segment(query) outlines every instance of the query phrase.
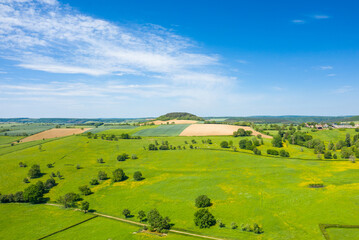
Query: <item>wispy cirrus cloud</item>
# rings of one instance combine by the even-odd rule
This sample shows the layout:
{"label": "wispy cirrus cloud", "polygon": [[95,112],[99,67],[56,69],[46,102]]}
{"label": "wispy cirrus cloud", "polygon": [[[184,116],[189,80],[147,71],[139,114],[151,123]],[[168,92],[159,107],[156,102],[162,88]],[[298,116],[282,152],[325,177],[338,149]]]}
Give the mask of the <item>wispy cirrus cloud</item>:
{"label": "wispy cirrus cloud", "polygon": [[290,22],[297,24],[302,24],[306,23],[306,21],[301,19],[295,19]]}
{"label": "wispy cirrus cloud", "polygon": [[341,94],[347,93],[353,90],[353,87],[351,86],[343,86],[341,87],[340,87],[334,90],[334,93]]}
{"label": "wispy cirrus cloud", "polygon": [[177,74],[184,71],[197,73],[219,64],[219,56],[199,53],[194,42],[160,26],[150,24],[144,25],[117,25],[107,21],[87,16],[77,12],[68,6],[64,6],[55,0],[16,0],[14,1],[1,1],[0,6],[0,34],[2,57],[16,61],[20,67],[30,69],[54,73],[75,74],[85,74],[94,76],[109,75],[146,75],[161,74],[169,80],[176,79]]}
{"label": "wispy cirrus cloud", "polygon": [[316,19],[327,19],[331,17],[327,15],[326,15],[314,15],[313,18]]}
{"label": "wispy cirrus cloud", "polygon": [[326,66],[319,66],[319,69],[322,70],[329,70],[333,69],[333,66],[328,65]]}

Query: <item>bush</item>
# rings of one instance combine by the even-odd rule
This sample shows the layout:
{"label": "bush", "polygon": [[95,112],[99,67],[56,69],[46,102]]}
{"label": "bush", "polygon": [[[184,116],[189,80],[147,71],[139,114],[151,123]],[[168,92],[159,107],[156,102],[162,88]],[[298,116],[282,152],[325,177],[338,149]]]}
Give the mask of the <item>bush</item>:
{"label": "bush", "polygon": [[207,210],[209,209],[199,209],[194,215],[195,218],[194,219],[195,225],[199,227],[200,228],[208,228],[216,224],[216,222],[215,217]]}
{"label": "bush", "polygon": [[43,189],[38,185],[32,184],[24,190],[23,197],[25,202],[29,202],[34,204],[42,202],[43,193]]}
{"label": "bush", "polygon": [[125,217],[126,218],[130,217],[131,215],[131,213],[129,209],[124,209],[122,212],[122,213]]}
{"label": "bush", "polygon": [[221,148],[229,148],[229,145],[227,141],[222,141],[220,144]]}
{"label": "bush", "polygon": [[99,183],[97,179],[93,179],[90,181],[90,185],[98,185]]}
{"label": "bush", "polygon": [[274,137],[272,141],[272,145],[273,147],[277,147],[279,148],[283,147],[283,144],[281,135],[278,135]]}
{"label": "bush", "polygon": [[137,181],[141,181],[143,179],[142,174],[140,171],[136,171],[133,176],[134,180]]}
{"label": "bush", "polygon": [[41,175],[40,166],[36,164],[34,165],[29,169],[28,176],[31,178],[36,178],[41,177]]}
{"label": "bush", "polygon": [[148,149],[151,150],[158,150],[155,144],[149,144]]}
{"label": "bush", "polygon": [[72,192],[68,193],[63,196],[59,197],[60,198],[56,201],[59,203],[63,205],[64,205],[65,208],[71,207],[75,207],[77,201],[81,200],[80,196],[81,195]]}
{"label": "bush", "polygon": [[326,151],[324,154],[324,158],[327,159],[332,159],[333,157],[331,151]]}
{"label": "bush", "polygon": [[203,208],[208,207],[212,205],[211,202],[210,198],[207,198],[209,197],[205,195],[201,195],[197,197],[195,201],[195,206],[198,208]]}
{"label": "bush", "polygon": [[261,155],[261,151],[259,149],[255,148],[254,147],[253,152],[255,155]]}
{"label": "bush", "polygon": [[98,174],[98,179],[101,180],[106,180],[108,178],[106,173],[103,171],[99,171]]}
{"label": "bush", "polygon": [[97,161],[99,163],[104,163],[104,162],[103,158],[98,158]]}
{"label": "bush", "polygon": [[286,151],[282,149],[281,151],[280,149],[279,155],[282,157],[289,157],[289,155],[290,157],[289,152]]}
{"label": "bush", "polygon": [[132,160],[138,159],[137,155],[136,154],[132,154],[131,159],[134,159]]}
{"label": "bush", "polygon": [[50,189],[54,187],[55,185],[56,187],[56,181],[52,178],[48,179],[45,183],[45,187],[46,189]]}
{"label": "bush", "polygon": [[117,156],[117,160],[120,161],[124,161],[128,159],[129,157],[129,155],[125,153],[122,154]]}
{"label": "bush", "polygon": [[80,191],[82,195],[90,195],[92,193],[90,189],[90,188],[87,187],[87,185],[83,185],[85,186],[81,186],[79,187],[79,191]]}
{"label": "bush", "polygon": [[268,149],[267,152],[267,154],[272,155],[279,155],[278,151],[273,149]]}
{"label": "bush", "polygon": [[85,212],[86,213],[89,209],[89,203],[87,201],[83,201],[83,203],[82,201],[80,206],[81,210]]}
{"label": "bush", "polygon": [[29,183],[30,181],[29,182],[28,178],[24,178],[23,181],[25,183]]}
{"label": "bush", "polygon": [[138,213],[138,217],[137,217],[140,221],[141,223],[146,217],[146,215],[144,211],[142,210],[141,209]]}
{"label": "bush", "polygon": [[170,219],[167,217],[163,218],[160,214],[157,209],[152,209],[147,215],[148,222],[150,225],[150,229],[155,230],[158,232],[160,232],[164,229],[170,229]]}
{"label": "bush", "polygon": [[120,169],[116,169],[113,173],[113,179],[112,177],[113,182],[117,182],[126,180],[127,177],[122,169],[118,168]]}
{"label": "bush", "polygon": [[264,232],[260,226],[258,224],[254,223],[253,228],[253,232],[257,234],[260,234]]}
{"label": "bush", "polygon": [[238,227],[238,225],[234,222],[232,222],[231,225],[231,229],[237,229]]}

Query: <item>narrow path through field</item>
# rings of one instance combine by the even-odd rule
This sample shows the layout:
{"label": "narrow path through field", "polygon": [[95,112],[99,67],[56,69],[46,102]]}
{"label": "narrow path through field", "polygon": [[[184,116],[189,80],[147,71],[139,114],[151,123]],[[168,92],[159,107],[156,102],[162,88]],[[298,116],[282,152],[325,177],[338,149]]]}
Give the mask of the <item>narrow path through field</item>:
{"label": "narrow path through field", "polygon": [[[146,224],[140,223],[126,219],[121,218],[113,216],[95,212],[91,213],[91,214],[107,218],[123,222],[128,223],[133,225],[142,226],[140,227],[146,226]],[[197,237],[206,239],[221,240],[225,240],[225,239],[214,237],[204,235],[196,234],[184,231],[181,231],[172,229],[168,232],[185,235]],[[45,205],[55,206],[60,207],[62,207],[62,205],[50,203],[45,203]],[[74,208],[75,211],[81,211],[80,209]]]}

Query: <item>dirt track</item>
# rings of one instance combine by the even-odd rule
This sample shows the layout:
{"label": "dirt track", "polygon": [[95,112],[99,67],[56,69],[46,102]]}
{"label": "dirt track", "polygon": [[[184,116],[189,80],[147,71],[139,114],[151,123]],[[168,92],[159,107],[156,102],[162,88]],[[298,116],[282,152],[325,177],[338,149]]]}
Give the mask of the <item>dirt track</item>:
{"label": "dirt track", "polygon": [[22,142],[26,142],[38,140],[54,138],[59,137],[70,136],[68,135],[78,134],[82,133],[92,128],[82,128],[84,129],[78,128],[55,128],[53,129],[47,130],[30,136],[25,138],[20,141]]}
{"label": "dirt track", "polygon": [[241,128],[247,131],[247,130],[252,131],[252,135],[256,136],[260,135],[264,138],[272,138],[272,137],[261,133],[256,131],[250,127],[238,126],[222,124],[193,124],[186,128],[179,136],[214,136],[229,135],[233,135],[233,132],[236,131]]}

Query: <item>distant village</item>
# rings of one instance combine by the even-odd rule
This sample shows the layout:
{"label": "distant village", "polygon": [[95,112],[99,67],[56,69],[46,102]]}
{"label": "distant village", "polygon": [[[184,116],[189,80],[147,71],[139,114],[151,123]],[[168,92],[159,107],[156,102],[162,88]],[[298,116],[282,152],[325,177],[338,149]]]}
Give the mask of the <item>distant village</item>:
{"label": "distant village", "polygon": [[354,122],[350,123],[338,123],[326,124],[328,123],[323,124],[309,123],[305,123],[305,127],[312,128],[314,128],[318,130],[333,128],[337,129],[352,128],[359,128],[359,124],[355,124]]}

